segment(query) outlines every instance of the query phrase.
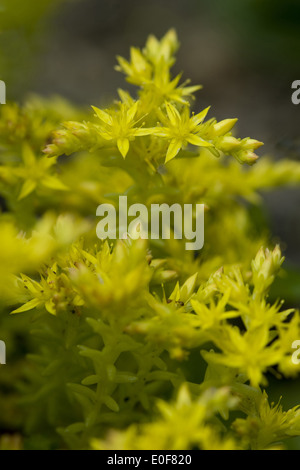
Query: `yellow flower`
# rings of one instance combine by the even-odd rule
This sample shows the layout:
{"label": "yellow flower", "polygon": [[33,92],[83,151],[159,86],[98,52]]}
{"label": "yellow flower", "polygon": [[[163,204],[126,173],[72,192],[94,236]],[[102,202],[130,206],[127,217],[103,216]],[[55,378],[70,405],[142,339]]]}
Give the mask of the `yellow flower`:
{"label": "yellow flower", "polygon": [[225,387],[218,390],[210,389],[193,399],[185,382],[179,389],[176,402],[167,402],[160,399],[157,403],[158,415],[150,422],[139,425],[133,424],[123,431],[111,430],[106,439],[92,439],[91,445],[94,450],[110,450],[114,449],[121,450],[187,450],[191,449],[212,450],[232,450],[236,448],[236,443],[231,436],[224,436],[221,426],[216,418],[218,412],[233,408],[236,404],[236,399],[232,398]]}
{"label": "yellow flower", "polygon": [[118,148],[124,159],[129,151],[129,141],[133,140],[137,136],[144,136],[152,133],[152,129],[149,129],[141,127],[136,127],[136,125],[140,119],[136,120],[135,119],[137,112],[139,103],[137,100],[134,104],[128,107],[125,103],[120,103],[117,110],[113,109],[104,111],[98,108],[93,106],[96,116],[101,120],[101,124],[99,129],[102,137],[107,140],[115,140]]}
{"label": "yellow flower", "polygon": [[130,50],[130,57],[131,61],[129,62],[125,59],[117,55],[117,59],[120,65],[116,67],[116,70],[124,72],[128,76],[127,81],[135,85],[141,85],[151,81],[152,71],[152,67],[139,49],[132,47]]}
{"label": "yellow flower", "polygon": [[150,35],[147,40],[145,47],[143,51],[148,60],[155,64],[163,61],[169,64],[169,65],[173,65],[175,60],[174,55],[178,48],[179,44],[176,32],[174,29],[170,29],[160,41],[154,35]]}
{"label": "yellow flower", "polygon": [[56,159],[49,159],[45,156],[37,158],[30,146],[26,144],[23,145],[22,158],[24,164],[16,168],[11,169],[12,174],[24,180],[18,199],[20,200],[26,197],[31,193],[39,186],[43,186],[50,189],[61,190],[67,190],[68,188],[55,176],[49,172],[50,168],[56,163]]}
{"label": "yellow flower", "polygon": [[213,144],[201,138],[199,134],[199,126],[204,120],[209,109],[209,107],[197,114],[190,117],[189,107],[185,107],[181,115],[178,111],[171,103],[165,103],[168,118],[161,113],[160,114],[160,118],[165,127],[156,127],[155,135],[170,139],[170,143],[167,152],[165,162],[167,162],[174,158],[178,153],[180,149],[184,147],[189,143],[196,146],[203,147],[211,147]]}
{"label": "yellow flower", "polygon": [[256,406],[256,411],[255,415],[250,415],[245,419],[236,419],[233,423],[232,428],[239,436],[250,441],[251,450],[263,450],[274,449],[274,443],[278,443],[282,440],[292,435],[296,436],[300,434],[300,418],[299,405],[292,408],[287,411],[283,411],[280,401],[275,405],[274,403],[269,403],[267,394],[263,390]]}
{"label": "yellow flower", "polygon": [[141,87],[142,91],[140,94],[143,103],[147,105],[149,109],[153,109],[157,106],[159,106],[165,101],[175,101],[179,103],[188,104],[187,97],[191,97],[194,92],[202,88],[200,85],[192,86],[184,86],[189,82],[187,81],[178,86],[181,77],[181,73],[172,79],[170,72],[171,67],[175,61],[174,55],[179,46],[178,40],[175,30],[171,29],[160,41],[155,36],[150,35],[143,51],[133,47],[130,50],[130,62],[119,56],[117,58],[119,64],[116,69],[126,74],[128,82]]}
{"label": "yellow flower", "polygon": [[269,346],[271,336],[267,326],[265,325],[249,330],[242,334],[238,328],[230,326],[224,325],[217,338],[217,335],[214,341],[223,354],[202,351],[202,353],[205,359],[217,364],[222,364],[230,368],[238,369],[240,373],[245,373],[250,380],[251,386],[256,387],[265,382],[263,374],[268,368],[275,365],[280,361],[281,355],[277,342]]}

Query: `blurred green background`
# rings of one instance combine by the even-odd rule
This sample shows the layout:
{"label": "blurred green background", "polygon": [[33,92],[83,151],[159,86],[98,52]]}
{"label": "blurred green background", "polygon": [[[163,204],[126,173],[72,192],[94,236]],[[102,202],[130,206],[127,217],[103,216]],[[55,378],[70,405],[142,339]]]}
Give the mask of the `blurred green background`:
{"label": "blurred green background", "polygon": [[[116,54],[127,56],[131,45],[142,47],[149,33],[161,36],[171,27],[176,28],[181,44],[175,71],[184,71],[184,78],[190,78],[194,84],[201,83],[205,88],[198,93],[195,107],[203,108],[212,104],[211,115],[219,119],[239,117],[238,132],[243,137],[250,136],[266,143],[260,154],[272,155],[276,160],[285,157],[300,160],[300,107],[291,103],[291,83],[300,77],[300,0],[150,0],[8,0],[0,0],[0,78],[7,83],[7,99],[22,101],[32,92],[48,96],[59,94],[81,105],[104,105],[114,98],[116,88],[125,86],[123,76],[114,71]],[[276,241],[280,241],[287,259],[285,266],[288,274],[276,283],[274,294],[285,297],[290,305],[300,305],[300,191],[295,189],[283,189],[264,195],[265,207],[264,211]],[[282,392],[284,396],[283,406],[290,406],[300,402],[300,387],[294,382],[291,388],[289,381],[272,383],[271,379],[270,394],[276,401]],[[295,439],[290,445],[300,447],[300,441]]]}

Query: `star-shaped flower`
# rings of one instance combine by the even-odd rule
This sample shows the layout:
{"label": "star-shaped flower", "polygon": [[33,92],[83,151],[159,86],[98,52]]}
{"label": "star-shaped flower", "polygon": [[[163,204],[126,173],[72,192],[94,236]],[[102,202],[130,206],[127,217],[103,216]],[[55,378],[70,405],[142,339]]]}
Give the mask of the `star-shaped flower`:
{"label": "star-shaped flower", "polygon": [[137,124],[141,119],[135,119],[138,109],[138,100],[133,105],[129,106],[124,103],[120,103],[118,109],[102,110],[96,107],[93,108],[97,116],[101,122],[99,129],[102,137],[107,140],[116,141],[117,146],[124,159],[129,151],[129,142],[133,140],[138,136],[144,136],[152,133],[154,129],[150,129],[142,127],[137,127]]}
{"label": "star-shaped flower", "polygon": [[68,188],[53,174],[51,172],[50,168],[56,164],[56,159],[50,159],[45,156],[38,158],[32,149],[27,143],[23,145],[22,155],[23,165],[18,166],[11,169],[12,174],[19,178],[24,180],[19,196],[19,200],[23,199],[33,192],[37,187],[42,186],[50,189],[59,190],[67,190]]}
{"label": "star-shaped flower", "polygon": [[155,135],[170,139],[170,143],[167,152],[165,162],[169,161],[175,157],[181,148],[185,147],[189,143],[196,146],[203,147],[212,147],[213,144],[205,140],[199,135],[200,131],[199,125],[203,122],[209,109],[209,107],[197,114],[190,116],[189,108],[186,106],[180,115],[175,106],[169,103],[165,104],[167,116],[160,112],[160,117],[161,121],[164,126],[158,127],[155,130]]}

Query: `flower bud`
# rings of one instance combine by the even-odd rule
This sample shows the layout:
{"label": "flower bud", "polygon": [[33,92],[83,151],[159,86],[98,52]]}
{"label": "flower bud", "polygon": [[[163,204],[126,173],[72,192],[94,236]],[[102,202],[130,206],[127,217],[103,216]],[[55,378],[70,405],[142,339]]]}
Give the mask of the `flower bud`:
{"label": "flower bud", "polygon": [[226,133],[230,132],[236,123],[238,119],[234,118],[235,119],[226,119],[216,123],[213,127],[214,133],[217,136],[225,135]]}
{"label": "flower bud", "polygon": [[240,151],[238,156],[240,160],[241,161],[250,165],[254,164],[257,160],[259,158],[256,154],[249,150],[244,152],[243,150],[241,153]]}
{"label": "flower bud", "polygon": [[263,142],[258,141],[254,139],[249,138],[244,144],[243,142],[243,148],[247,150],[255,150],[263,145],[264,145]]}
{"label": "flower bud", "polygon": [[225,153],[226,153],[235,149],[240,146],[240,141],[237,139],[231,136],[226,136],[224,137],[220,137],[218,140],[218,147]]}

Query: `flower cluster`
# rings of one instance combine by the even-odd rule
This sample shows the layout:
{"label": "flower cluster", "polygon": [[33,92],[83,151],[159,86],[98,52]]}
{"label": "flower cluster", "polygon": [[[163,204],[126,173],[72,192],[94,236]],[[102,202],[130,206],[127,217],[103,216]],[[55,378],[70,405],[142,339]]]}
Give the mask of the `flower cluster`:
{"label": "flower cluster", "polygon": [[[160,40],[150,35],[143,51],[132,47],[129,60],[118,57],[118,69],[139,89],[136,98],[119,89],[119,100],[107,109],[93,106],[94,114],[87,110],[77,109],[63,101],[31,98],[22,108],[12,103],[0,108],[0,191],[3,210],[0,215],[0,332],[9,352],[10,373],[2,366],[0,370],[0,429],[13,429],[13,437],[0,436],[0,448],[149,449],[259,449],[282,448],[281,440],[300,435],[300,416],[297,406],[284,412],[280,404],[269,403],[266,390],[272,373],[276,378],[294,379],[299,376],[300,366],[292,362],[292,342],[300,338],[300,318],[287,292],[285,309],[273,286],[280,281],[283,258],[280,247],[273,244],[267,229],[251,215],[258,213],[261,191],[300,183],[300,166],[298,162],[286,160],[277,163],[265,158],[258,161],[255,151],[262,143],[250,138],[240,139],[234,136],[236,119],[207,119],[209,108],[194,114],[191,109],[193,93],[201,87],[191,86],[170,74],[179,42],[173,29]],[[142,201],[147,207],[153,203],[205,203],[206,241],[201,252],[186,251],[183,239],[99,241],[96,236],[95,210],[100,202],[116,203],[125,193],[129,204]],[[60,159],[61,154],[73,157]]]}
{"label": "flower cluster", "polygon": [[[145,153],[149,152],[152,163],[156,166],[172,159],[190,144],[195,147],[208,147],[217,158],[220,154],[233,155],[238,161],[252,165],[258,158],[254,151],[263,144],[257,140],[248,138],[238,139],[232,136],[232,130],[238,119],[225,119],[219,122],[212,118],[204,122],[209,108],[203,110],[197,114],[190,114],[190,104],[189,99],[201,86],[189,86],[179,85],[180,75],[171,80],[170,69],[175,60],[174,54],[178,46],[178,41],[175,33],[172,29],[160,42],[154,37],[150,36],[143,51],[131,48],[131,61],[118,57],[119,65],[116,69],[125,73],[129,82],[140,87],[138,100],[134,100],[127,92],[119,91],[121,101],[116,103],[112,108],[104,110],[93,107],[100,124],[94,121],[82,124],[78,123],[65,123],[64,129],[55,133],[53,143],[49,144],[44,151],[50,156],[59,156],[62,152],[68,154],[83,148],[83,141],[88,143],[84,148],[105,148],[110,141],[111,146],[118,149],[124,159],[130,150],[133,155],[141,152],[139,142],[130,146],[130,142],[135,142],[135,138],[141,136],[150,136],[145,141]],[[153,156],[153,148],[157,149]]]}

